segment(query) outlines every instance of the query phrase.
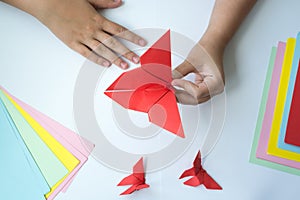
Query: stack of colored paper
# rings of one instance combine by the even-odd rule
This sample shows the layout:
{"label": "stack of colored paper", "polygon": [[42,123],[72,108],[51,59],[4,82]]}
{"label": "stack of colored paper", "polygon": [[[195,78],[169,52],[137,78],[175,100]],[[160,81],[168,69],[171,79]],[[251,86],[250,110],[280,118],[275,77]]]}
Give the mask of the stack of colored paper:
{"label": "stack of colored paper", "polygon": [[259,114],[250,158],[250,162],[273,168],[293,174],[300,175],[300,70],[299,63],[300,55],[300,34],[299,32],[297,38],[290,38],[285,42],[279,42],[277,47],[273,47],[272,50],[261,102]]}
{"label": "stack of colored paper", "polygon": [[2,88],[0,88],[0,150],[1,170],[0,169],[1,184],[0,188],[1,194],[1,199],[19,200],[23,199],[28,200],[54,199],[59,192],[66,190],[79,170],[87,160],[90,153],[94,147],[94,145],[60,124],[46,116],[14,97]]}

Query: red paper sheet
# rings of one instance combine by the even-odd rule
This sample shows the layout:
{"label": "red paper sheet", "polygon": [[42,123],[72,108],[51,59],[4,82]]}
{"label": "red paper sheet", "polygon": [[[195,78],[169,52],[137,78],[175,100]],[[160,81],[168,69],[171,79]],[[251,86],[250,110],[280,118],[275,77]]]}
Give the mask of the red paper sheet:
{"label": "red paper sheet", "polygon": [[289,144],[295,145],[300,147],[300,61],[299,59],[298,70],[295,84],[294,89],[290,111],[287,126],[285,138],[285,142]]}

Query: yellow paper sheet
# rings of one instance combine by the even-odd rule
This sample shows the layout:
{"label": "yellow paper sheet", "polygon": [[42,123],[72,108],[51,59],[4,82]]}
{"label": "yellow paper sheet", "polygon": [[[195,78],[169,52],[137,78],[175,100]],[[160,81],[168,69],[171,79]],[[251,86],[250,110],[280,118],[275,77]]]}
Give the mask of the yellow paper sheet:
{"label": "yellow paper sheet", "polygon": [[279,157],[284,158],[295,161],[300,162],[300,154],[282,149],[278,148],[277,146],[277,142],[279,137],[281,124],[283,115],[285,102],[288,89],[289,80],[292,67],[292,64],[294,53],[296,43],[296,39],[294,38],[289,38],[287,41],[286,49],[284,57],[283,65],[280,80],[277,96],[274,113],[270,135],[267,152],[268,154]]}
{"label": "yellow paper sheet", "polygon": [[68,174],[64,177],[56,184],[52,187],[50,193],[46,194],[46,198],[50,196],[52,193],[62,182],[79,163],[80,161],[73,155],[62,145],[47,131],[21,107],[12,99],[9,95],[5,94],[7,97],[22,115],[24,118],[26,120],[39,136],[51,150],[56,156],[63,164],[66,168],[68,170]]}

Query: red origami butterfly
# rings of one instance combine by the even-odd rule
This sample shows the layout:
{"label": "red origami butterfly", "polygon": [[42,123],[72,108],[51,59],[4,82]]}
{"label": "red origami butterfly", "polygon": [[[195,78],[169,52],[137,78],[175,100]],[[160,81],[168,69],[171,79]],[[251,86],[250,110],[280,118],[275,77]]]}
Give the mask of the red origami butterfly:
{"label": "red origami butterfly", "polygon": [[121,181],[118,185],[118,186],[131,185],[133,185],[119,195],[125,195],[133,193],[135,191],[146,188],[150,187],[149,185],[145,183],[145,177],[143,163],[143,158],[142,158],[134,165],[133,169],[133,173],[130,175],[121,180]]}
{"label": "red origami butterfly", "polygon": [[207,173],[205,169],[203,169],[201,162],[201,156],[200,151],[199,151],[193,163],[193,167],[183,172],[179,179],[190,176],[194,176],[188,180],[184,182],[185,185],[194,186],[192,187],[198,186],[202,184],[208,189],[222,190],[222,187]]}
{"label": "red origami butterfly", "polygon": [[122,73],[107,89],[104,93],[109,97],[125,108],[142,112],[148,113],[149,121],[179,136],[184,138],[184,134],[180,116],[177,105],[174,88],[171,85],[172,77],[171,68],[170,35],[170,31],[168,31],[149,49],[140,57],[141,67]]}

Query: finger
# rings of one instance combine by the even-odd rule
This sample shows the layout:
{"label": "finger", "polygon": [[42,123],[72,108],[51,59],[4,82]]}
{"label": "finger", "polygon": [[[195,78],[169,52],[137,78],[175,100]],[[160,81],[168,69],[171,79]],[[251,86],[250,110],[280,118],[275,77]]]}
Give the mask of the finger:
{"label": "finger", "polygon": [[145,46],[147,43],[143,38],[128,30],[124,27],[118,24],[108,20],[105,20],[102,29],[103,27],[103,30],[111,34],[129,41],[136,44],[140,46]]}
{"label": "finger", "polygon": [[[203,80],[202,84],[205,84],[209,92],[210,96],[214,96],[223,92],[225,87],[223,79],[217,75],[208,74],[202,73]],[[200,85],[199,83],[198,85]]]}
{"label": "finger", "polygon": [[90,56],[89,55],[88,59],[95,63],[100,65],[104,67],[109,67],[111,66],[111,62],[110,62],[104,58],[93,52],[92,52]]}
{"label": "finger", "polygon": [[210,99],[209,95],[208,97],[204,97],[200,99],[197,99],[192,96],[186,92],[184,91],[177,90],[175,94],[176,94],[176,96],[178,103],[182,104],[191,105],[196,105],[202,103],[203,103],[209,100]]}
{"label": "finger", "polygon": [[86,42],[88,47],[89,47],[98,55],[104,58],[110,62],[113,63],[123,69],[127,69],[128,68],[128,64],[119,57],[108,48],[104,45],[98,41],[96,40],[91,40],[87,42]]}
{"label": "finger", "polygon": [[139,56],[135,54],[135,53],[131,51],[115,38],[112,36],[103,32],[98,32],[100,33],[97,33],[96,39],[100,41],[106,46],[115,52],[121,55],[134,63],[139,63]]}
{"label": "finger", "polygon": [[192,65],[192,64],[187,61],[185,61],[178,66],[172,71],[172,75],[174,79],[178,79],[183,77],[192,72],[195,72],[195,68]]}
{"label": "finger", "polygon": [[120,6],[121,4],[122,6],[122,0],[89,0],[89,2],[97,8],[115,8]]}
{"label": "finger", "polygon": [[200,99],[198,99],[198,104],[200,104],[206,102],[212,98],[209,96],[205,97],[204,97]]}
{"label": "finger", "polygon": [[185,91],[193,97],[198,100],[208,96],[210,96],[210,94],[208,88],[205,83],[206,82],[201,83],[198,85],[195,84],[189,81],[182,79],[175,79],[172,81],[172,85],[175,86],[182,88]]}
{"label": "finger", "polygon": [[83,56],[95,63],[105,67],[108,67],[112,64],[109,61],[98,55],[97,55],[90,49],[83,44],[81,43],[77,43],[79,44],[75,45],[73,49],[79,53]]}
{"label": "finger", "polygon": [[182,104],[193,105],[197,105],[197,99],[196,99],[192,96],[186,92],[184,91],[178,90],[175,92],[176,98],[178,103]]}

